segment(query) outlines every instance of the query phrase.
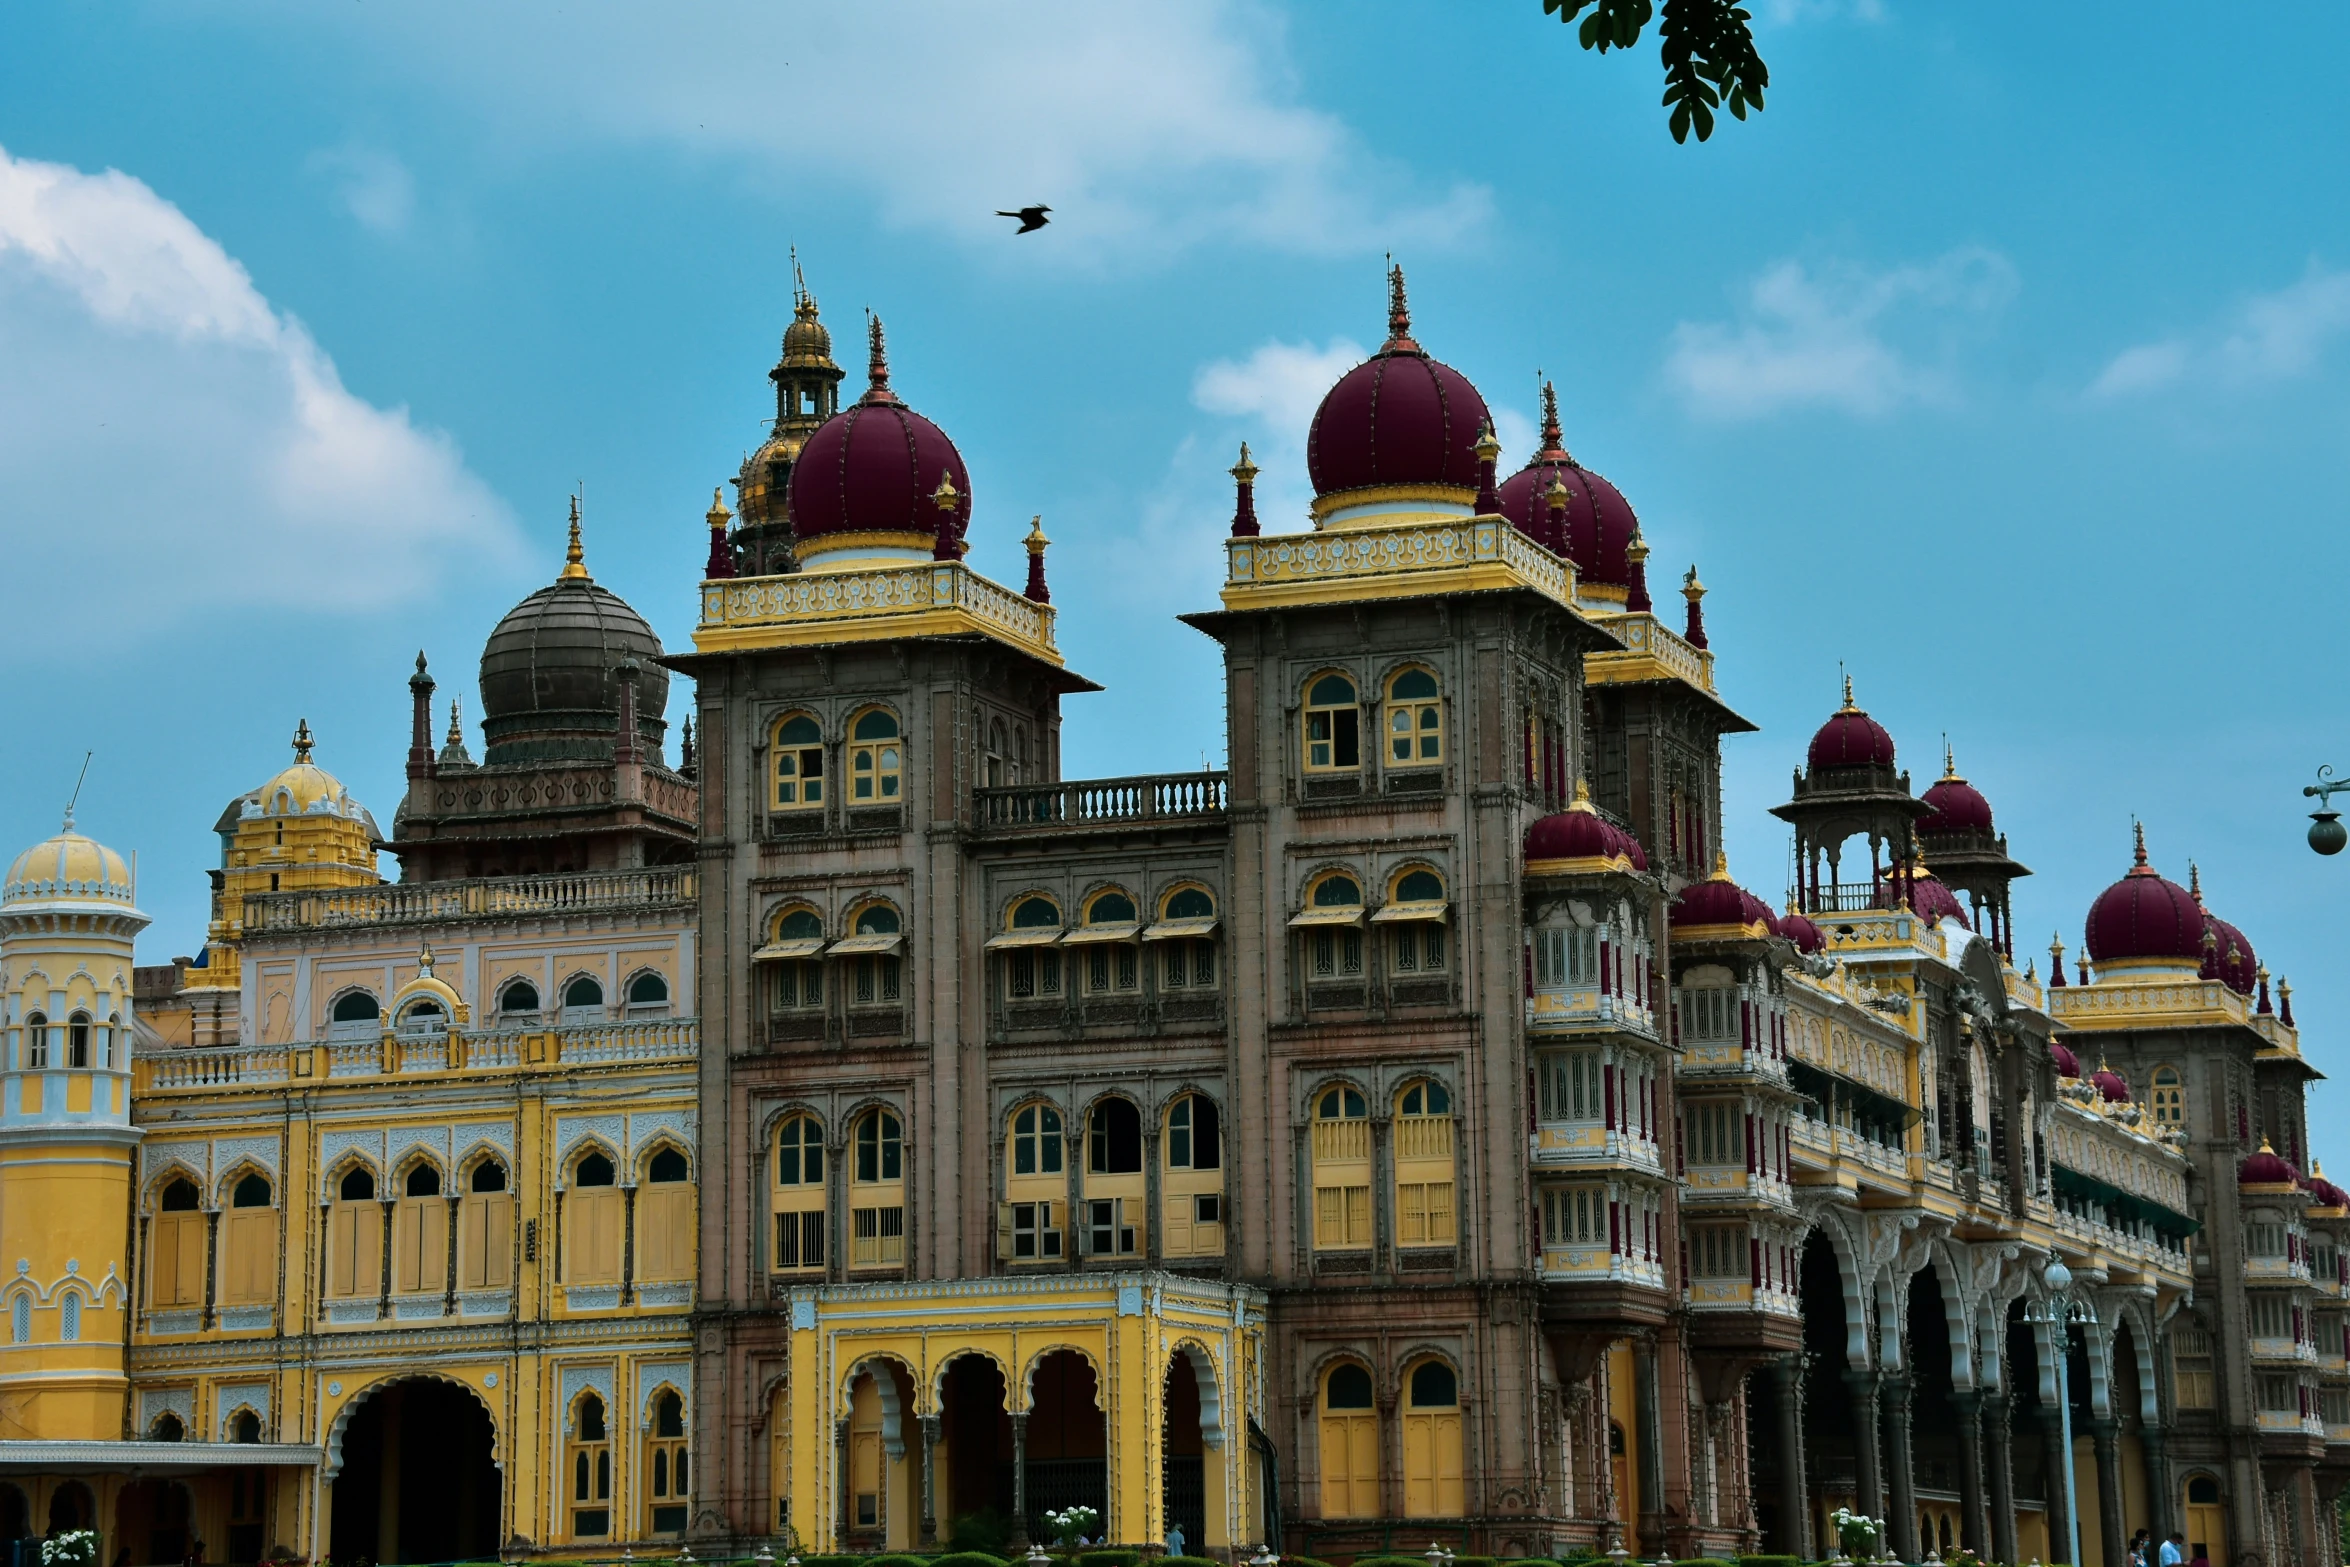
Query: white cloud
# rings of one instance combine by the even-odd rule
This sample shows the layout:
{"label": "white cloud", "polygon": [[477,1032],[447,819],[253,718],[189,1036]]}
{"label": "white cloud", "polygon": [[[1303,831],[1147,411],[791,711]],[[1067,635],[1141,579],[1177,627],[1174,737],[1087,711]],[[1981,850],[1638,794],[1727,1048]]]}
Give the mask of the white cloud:
{"label": "white cloud", "polygon": [[338,200],[359,224],[380,234],[394,235],[405,232],[414,213],[416,192],[413,176],[401,159],[381,151],[354,146],[318,150],[305,162],[309,171],[334,178]]}
{"label": "white cloud", "polygon": [[1312,494],[1306,459],[1306,439],[1319,402],[1345,373],[1368,357],[1366,349],[1342,336],[1323,346],[1269,341],[1242,360],[1218,360],[1201,367],[1194,379],[1193,402],[1204,411],[1238,423],[1234,439],[1248,439],[1262,473],[1256,486],[1259,521],[1270,530],[1286,530],[1302,526]]}
{"label": "white cloud", "polygon": [[2200,385],[2246,388],[2288,380],[2311,372],[2335,339],[2350,333],[2350,271],[2334,271],[2312,264],[2302,278],[2284,288],[2247,298],[2230,313],[2224,324],[2200,333],[2177,335],[2126,349],[2111,360],[2088,389],[2093,398],[2112,398],[2147,393],[2188,380]]}
{"label": "white cloud", "polygon": [[246,0],[273,25],[337,27],[364,43],[370,55],[449,90],[496,127],[501,149],[587,140],[661,143],[697,155],[749,160],[781,194],[815,181],[867,190],[889,224],[990,243],[1009,242],[1011,225],[993,212],[1036,201],[1055,208],[1051,227],[1019,243],[1058,260],[1230,239],[1313,254],[1449,244],[1490,216],[1491,192],[1466,180],[1432,191],[1369,151],[1339,117],[1305,105],[1287,68],[1282,21],[1248,0],[1181,6],[907,0],[861,5],[739,0],[653,9],[626,0],[435,0],[326,9],[290,0]]}
{"label": "white cloud", "polygon": [[112,636],[187,617],[246,607],[333,610],[387,606],[413,597],[447,574],[513,558],[514,536],[508,508],[466,468],[449,438],[354,396],[307,330],[269,305],[242,267],[171,204],[132,176],[12,158],[0,148],[0,400],[0,538],[19,589],[3,634],[31,643],[89,631],[93,606],[104,604]]}
{"label": "white cloud", "polygon": [[1815,269],[1793,260],[1776,263],[1751,283],[1740,323],[1682,322],[1675,329],[1664,373],[1692,414],[1719,419],[1747,419],[1801,407],[1825,407],[1863,416],[1882,416],[1905,404],[1945,402],[1956,396],[1956,380],[1949,366],[1957,325],[2002,306],[2016,291],[2014,267],[1996,252],[1969,246],[1926,263],[1878,271],[1843,264]]}

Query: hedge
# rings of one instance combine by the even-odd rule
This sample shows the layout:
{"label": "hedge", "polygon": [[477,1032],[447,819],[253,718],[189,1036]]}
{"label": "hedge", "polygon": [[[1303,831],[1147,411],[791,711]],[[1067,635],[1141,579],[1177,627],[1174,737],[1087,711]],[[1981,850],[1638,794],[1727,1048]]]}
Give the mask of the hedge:
{"label": "hedge", "polygon": [[[1009,1567],[1005,1559],[991,1554],[974,1551],[961,1551],[944,1554],[931,1560],[928,1567]],[[803,1567],[806,1567],[807,1559],[802,1558]]]}
{"label": "hedge", "polygon": [[1076,1567],[1139,1567],[1142,1559],[1141,1552],[1134,1549],[1111,1548],[1087,1550],[1079,1554],[1075,1559]]}
{"label": "hedge", "polygon": [[1737,1558],[1738,1567],[1803,1567],[1801,1559],[1794,1555],[1761,1555],[1743,1555]]}
{"label": "hedge", "polygon": [[928,1559],[920,1556],[899,1553],[901,1554],[885,1554],[863,1559],[863,1567],[929,1567]]}
{"label": "hedge", "polygon": [[[1186,1555],[1180,1556],[1171,1555],[1155,1559],[1159,1567],[1224,1567],[1224,1564],[1213,1559]],[[1424,1564],[1415,1564],[1415,1567],[1424,1567]]]}

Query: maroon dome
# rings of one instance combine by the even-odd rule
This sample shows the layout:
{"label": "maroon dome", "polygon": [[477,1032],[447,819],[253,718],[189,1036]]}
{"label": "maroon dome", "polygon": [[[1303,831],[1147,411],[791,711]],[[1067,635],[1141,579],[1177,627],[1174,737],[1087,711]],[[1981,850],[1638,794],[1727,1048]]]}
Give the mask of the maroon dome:
{"label": "maroon dome", "polygon": [[2074,1079],[2080,1076],[2079,1064],[2076,1056],[2066,1045],[2052,1040],[2047,1048],[2061,1078]]}
{"label": "maroon dome", "polygon": [[1428,484],[1474,489],[1480,481],[1475,445],[1490,416],[1481,395],[1465,376],[1429,356],[1411,337],[1400,266],[1391,271],[1390,336],[1377,354],[1348,372],[1323,398],[1310,427],[1308,442],[1309,473],[1317,496],[1372,486]]}
{"label": "maroon dome", "polygon": [[2126,875],[2098,896],[2087,916],[2085,940],[2090,958],[2099,963],[2137,958],[2201,962],[2206,915],[2188,890],[2160,876],[2148,863],[2141,827],[2138,832],[2134,866]]}
{"label": "maroon dome", "polygon": [[938,426],[904,405],[890,388],[880,324],[876,319],[871,328],[871,384],[860,401],[831,418],[810,435],[790,473],[789,505],[795,539],[850,532],[918,533],[935,539],[940,512],[933,499],[942,476],[950,478],[961,497],[954,511],[958,533],[967,529],[972,507],[968,472],[954,444]]}
{"label": "maroon dome", "polygon": [[1935,837],[1961,834],[1991,834],[1993,827],[1992,809],[1986,798],[1963,778],[1958,776],[1946,757],[1946,774],[1924,793],[1922,802],[1933,808],[1933,814],[1920,818],[1915,827],[1920,835]]}
{"label": "maroon dome", "polygon": [[1824,723],[1811,740],[1807,754],[1809,766],[1814,769],[1874,765],[1891,768],[1895,763],[1895,746],[1889,732],[1853,703],[1850,677],[1846,677],[1844,705]]}
{"label": "maroon dome", "polygon": [[1776,922],[1779,934],[1806,954],[1818,953],[1825,947],[1824,935],[1815,923],[1792,906],[1778,917]]}
{"label": "maroon dome", "polygon": [[[1971,929],[1971,923],[1957,895],[1930,872],[1920,869],[1911,876],[1910,905],[1913,912],[1929,924],[1937,924],[1946,918],[1952,918]],[[1893,909],[1897,900],[1895,885],[1889,873],[1879,881],[1875,902],[1878,908]]]}
{"label": "maroon dome", "polygon": [[2246,1186],[2258,1185],[2287,1186],[2298,1185],[2298,1172],[2284,1159],[2276,1153],[2264,1138],[2260,1150],[2243,1161],[2239,1171],[2239,1184]]}
{"label": "maroon dome", "polygon": [[2246,997],[2255,993],[2259,965],[2251,943],[2236,926],[2215,916],[2207,916],[2214,940],[2212,950],[2213,972],[2207,976],[2221,979],[2233,990]]}
{"label": "maroon dome", "polygon": [[2315,1167],[2313,1162],[2313,1173],[2301,1183],[2312,1195],[2318,1206],[2326,1208],[2342,1208],[2350,1205],[2350,1194],[2323,1177],[2321,1168]]}
{"label": "maroon dome", "polygon": [[1671,906],[1668,923],[1674,927],[1683,927],[1761,924],[1776,934],[1779,923],[1762,901],[1730,879],[1724,858],[1717,856],[1715,872],[1709,879],[1687,885]]}
{"label": "maroon dome", "polygon": [[2129,1103],[2131,1098],[2127,1082],[2122,1076],[2103,1066],[2090,1079],[2106,1103]]}
{"label": "maroon dome", "polygon": [[[1628,549],[1638,523],[1627,501],[1608,480],[1578,465],[1563,447],[1553,388],[1545,383],[1542,446],[1525,467],[1499,486],[1500,511],[1519,531],[1572,559],[1583,582],[1629,587],[1632,577]],[[1564,542],[1550,537],[1549,492],[1554,476],[1567,489]]]}
{"label": "maroon dome", "polygon": [[1607,820],[1591,805],[1587,784],[1578,780],[1574,800],[1567,810],[1540,818],[1529,827],[1525,841],[1526,862],[1615,858],[1627,859],[1637,871],[1648,870],[1645,854],[1635,837]]}

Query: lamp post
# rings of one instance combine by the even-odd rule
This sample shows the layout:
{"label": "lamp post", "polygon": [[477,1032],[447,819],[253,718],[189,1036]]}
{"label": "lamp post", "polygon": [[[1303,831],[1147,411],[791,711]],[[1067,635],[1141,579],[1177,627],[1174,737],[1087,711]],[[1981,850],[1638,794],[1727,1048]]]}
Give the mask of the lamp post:
{"label": "lamp post", "polygon": [[2060,1416],[2066,1516],[2069,1528],[2070,1562],[2077,1566],[2081,1560],[2081,1528],[2074,1471],[2073,1441],[2070,1423],[2069,1380],[2069,1288],[2073,1277],[2060,1258],[2053,1256],[2042,1277],[2050,1292],[2048,1310],[2053,1324],[2055,1380]]}
{"label": "lamp post", "polygon": [[2308,840],[2314,852],[2329,856],[2339,852],[2350,843],[2350,829],[2345,828],[2330,804],[2332,794],[2350,790],[2350,779],[2335,779],[2330,766],[2320,766],[2317,784],[2304,787],[2304,796],[2319,799],[2320,809],[2311,813],[2312,825],[2308,832]]}

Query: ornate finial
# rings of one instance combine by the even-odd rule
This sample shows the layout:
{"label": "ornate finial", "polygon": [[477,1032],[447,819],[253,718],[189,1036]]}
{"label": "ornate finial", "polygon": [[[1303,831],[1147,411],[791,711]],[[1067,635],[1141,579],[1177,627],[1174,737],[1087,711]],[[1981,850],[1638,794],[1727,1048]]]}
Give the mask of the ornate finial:
{"label": "ornate finial", "polygon": [[416,659],[415,669],[409,681],[412,693],[421,698],[429,697],[436,684],[428,672],[426,654],[420,649]]}
{"label": "ornate finial", "polygon": [[1477,459],[1479,480],[1474,505],[1478,516],[1499,514],[1500,504],[1495,484],[1496,468],[1501,447],[1489,418],[1481,428],[1472,449]]}
{"label": "ornate finial", "polygon": [[931,498],[939,513],[933,559],[952,562],[960,558],[962,551],[960,546],[956,512],[962,498],[949,473],[942,469],[940,481]]}
{"label": "ornate finial", "polygon": [[898,401],[890,385],[883,325],[878,315],[869,315],[868,322],[869,343],[869,386],[862,400],[867,403],[892,403]]}
{"label": "ornate finial", "polygon": [[2270,973],[2263,963],[2257,970],[2257,1013],[2263,1015],[2273,1015],[2273,1008],[2270,995]]}
{"label": "ornate finial", "polygon": [[1032,528],[1023,540],[1029,555],[1029,572],[1025,595],[1033,602],[1042,604],[1051,602],[1045,579],[1045,551],[1050,541],[1043,531],[1040,514],[1032,517]]}
{"label": "ornate finial", "polygon": [[445,743],[453,746],[462,744],[461,697],[452,699],[450,707],[450,721]]}
{"label": "ornate finial", "polygon": [[1248,445],[1244,440],[1241,444],[1239,460],[1229,471],[1236,481],[1236,502],[1231,531],[1232,537],[1255,537],[1261,532],[1253,504],[1253,484],[1260,471],[1251,459]]}
{"label": "ornate finial", "polygon": [[559,575],[559,580],[570,579],[589,580],[589,574],[584,565],[580,497],[574,493],[570,502],[569,535],[565,565]]}
{"label": "ornate finial", "polygon": [[706,514],[705,520],[713,530],[723,530],[732,517],[732,513],[725,505],[722,499],[722,486],[714,486],[712,504],[710,509]]}
{"label": "ornate finial", "polygon": [[1704,627],[1701,601],[1707,590],[1698,577],[1697,569],[1693,563],[1685,575],[1682,592],[1687,602],[1687,619],[1684,639],[1698,649],[1705,649],[1709,646]]}
{"label": "ornate finial", "polygon": [[721,488],[714,486],[712,506],[704,519],[710,531],[709,549],[705,565],[705,580],[728,580],[735,575],[733,553],[728,544],[727,525],[733,516],[721,499]]}
{"label": "ornate finial", "polygon": [[2065,946],[2061,939],[2061,933],[2054,933],[2049,948],[2052,961],[2050,985],[2054,988],[2063,988],[2067,985],[2064,961]]}
{"label": "ornate finial", "polygon": [[688,778],[695,776],[696,768],[693,717],[689,712],[683,719],[681,738],[680,773]]}
{"label": "ornate finial", "polygon": [[1717,848],[1715,856],[1711,880],[1726,881],[1731,879],[1727,868],[1726,851]]}
{"label": "ornate finial", "polygon": [[2263,1154],[2273,1155],[2274,1151],[2269,1139],[2264,1135],[2260,1141],[2259,1152]]}
{"label": "ornate finial", "polygon": [[2090,984],[2089,962],[2086,956],[2082,956],[2075,959],[2078,978],[2078,983],[2085,986]]}
{"label": "ornate finial", "polygon": [[789,251],[793,282],[795,316],[812,319],[815,314],[815,304],[805,285],[803,272],[797,259],[795,243]]}
{"label": "ornate finial", "polygon": [[2133,874],[2139,873],[2152,874],[2148,858],[2142,821],[2133,820],[2134,850]]}
{"label": "ornate finial", "polygon": [[1571,461],[1563,447],[1563,434],[1558,413],[1555,387],[1547,380],[1542,383],[1542,405],[1543,413],[1541,431],[1542,450],[1536,455],[1556,460]]}
{"label": "ornate finial", "polygon": [[1627,612],[1644,613],[1653,611],[1653,602],[1649,594],[1644,564],[1650,552],[1635,520],[1634,530],[1627,544],[1627,556],[1629,581],[1626,604]]}
{"label": "ornate finial", "polygon": [[428,943],[420,947],[420,978],[433,978],[435,958],[431,948]]}
{"label": "ornate finial", "polygon": [[1495,433],[1492,423],[1489,419],[1481,428],[1472,449],[1481,463],[1497,463],[1502,450]]}
{"label": "ornate finial", "polygon": [[1579,776],[1575,781],[1572,801],[1568,808],[1575,811],[1595,812],[1587,780]]}
{"label": "ornate finial", "polygon": [[1944,780],[1956,780],[1958,776],[1955,771],[1954,754],[1953,747],[1946,733],[1944,739],[1945,763]]}
{"label": "ornate finial", "polygon": [[1855,701],[1852,677],[1847,671],[1843,676],[1843,700],[1840,712],[1854,712],[1858,711]]}
{"label": "ornate finial", "polygon": [[296,764],[306,764],[310,762],[314,741],[305,719],[300,719],[292,743]]}
{"label": "ornate finial", "polygon": [[1389,271],[1389,311],[1390,347],[1410,344],[1410,319],[1403,268],[1391,261]]}
{"label": "ornate finial", "polygon": [[2278,984],[2279,1009],[2278,1014],[2281,1022],[2288,1027],[2295,1026],[2290,1003],[2292,988],[2289,981],[2280,977]]}

